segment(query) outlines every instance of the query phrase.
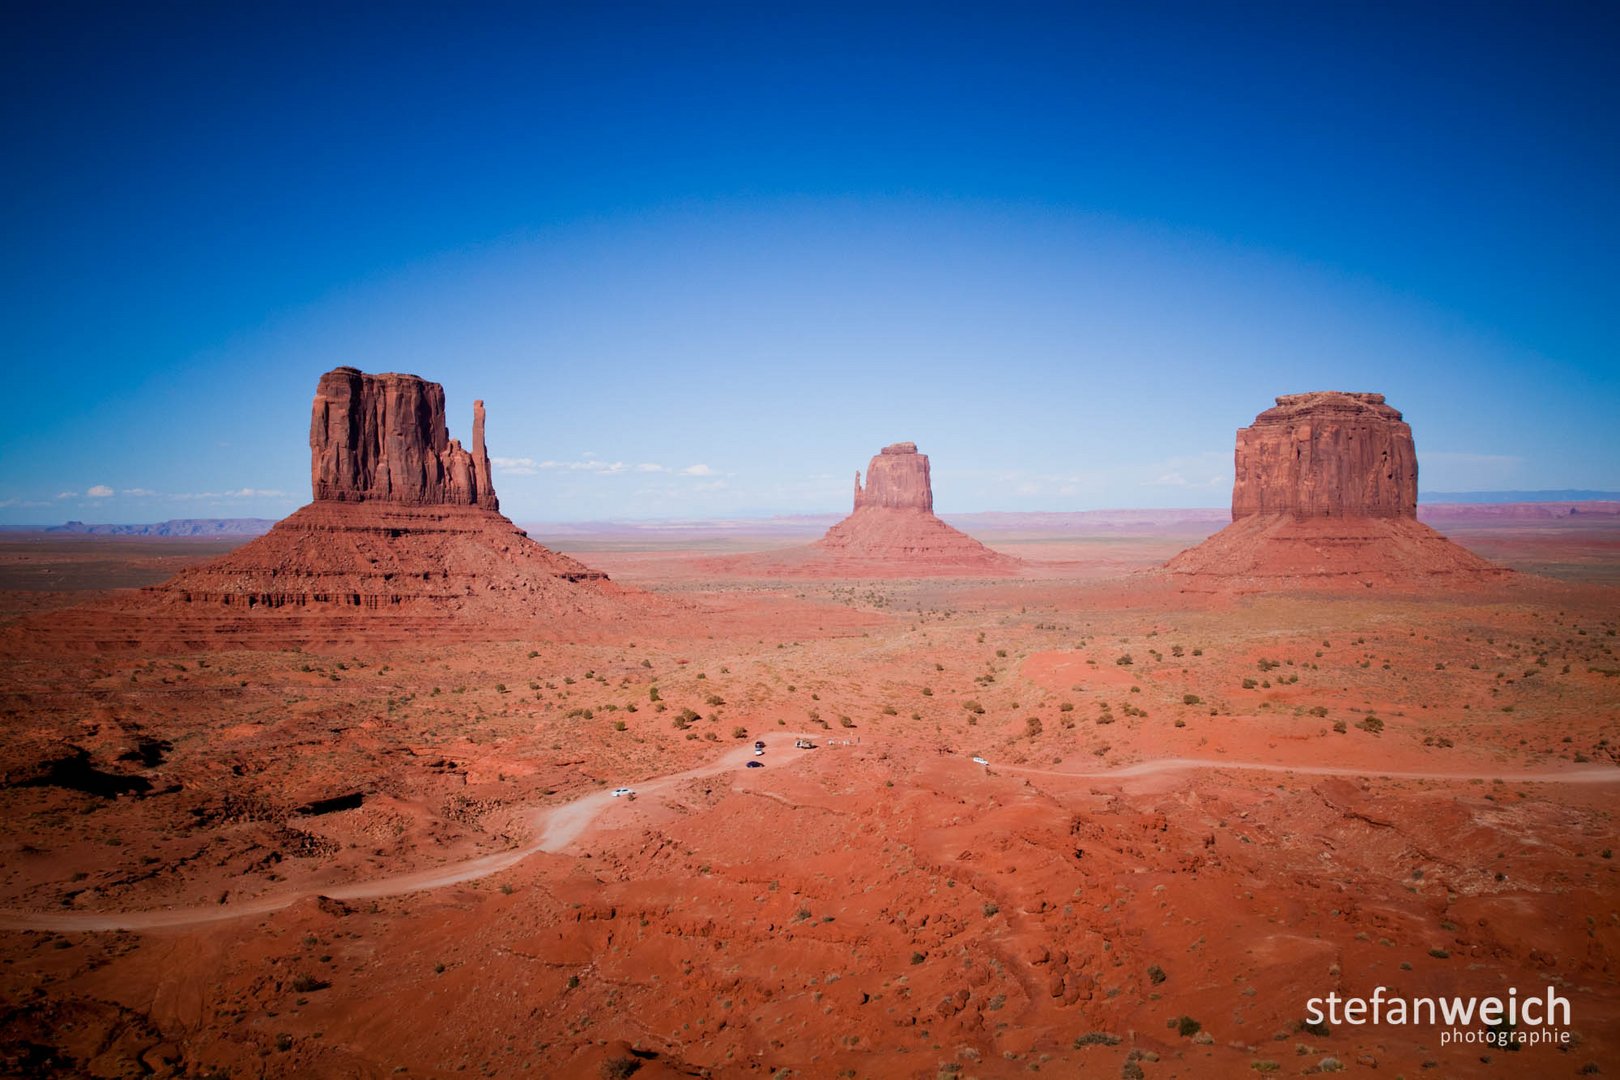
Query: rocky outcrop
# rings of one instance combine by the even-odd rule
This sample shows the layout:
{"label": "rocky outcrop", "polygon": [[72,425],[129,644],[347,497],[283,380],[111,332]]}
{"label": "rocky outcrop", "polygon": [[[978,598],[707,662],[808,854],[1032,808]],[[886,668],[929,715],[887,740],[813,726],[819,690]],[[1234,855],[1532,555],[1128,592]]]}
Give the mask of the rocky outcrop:
{"label": "rocky outcrop", "polygon": [[579,634],[629,617],[655,615],[663,608],[654,598],[615,586],[606,575],[537,543],[498,512],[484,440],[485,409],[475,402],[472,451],[447,437],[442,387],[412,375],[372,375],[341,367],[321,377],[313,402],[311,434],[313,501],[274,525],[267,533],[212,561],[185,569],[167,582],[113,600],[114,611],[85,613],[81,620],[57,613],[56,635],[75,637],[95,648],[259,646],[291,647],[348,640],[413,641],[437,633],[507,635]]}
{"label": "rocky outcrop", "polygon": [[1250,426],[1237,431],[1231,525],[1170,560],[1163,569],[1191,589],[1213,588],[1255,591],[1298,586],[1356,587],[1393,586],[1440,580],[1485,579],[1509,573],[1457,545],[1416,519],[1417,461],[1410,427],[1381,394],[1331,391],[1282,396]]}
{"label": "rocky outcrop", "polygon": [[864,489],[858,471],[855,477],[853,510],[857,511],[869,507],[909,510],[932,514],[933,506],[929,460],[927,456],[919,453],[914,442],[900,442],[885,447],[869,462]]}
{"label": "rocky outcrop", "polygon": [[1304,517],[1327,516],[1416,518],[1417,462],[1411,430],[1398,410],[1386,404],[1382,394],[1327,391],[1276,397],[1276,406],[1259,414],[1252,425],[1237,432],[1232,513],[1233,521],[1255,514],[1282,512]]}
{"label": "rocky outcrop", "polygon": [[410,506],[467,505],[498,511],[484,439],[484,402],[474,403],[473,449],[469,451],[447,433],[443,387],[410,374],[368,374],[342,366],[321,376],[313,402],[310,436],[313,498],[317,501],[382,501]]}

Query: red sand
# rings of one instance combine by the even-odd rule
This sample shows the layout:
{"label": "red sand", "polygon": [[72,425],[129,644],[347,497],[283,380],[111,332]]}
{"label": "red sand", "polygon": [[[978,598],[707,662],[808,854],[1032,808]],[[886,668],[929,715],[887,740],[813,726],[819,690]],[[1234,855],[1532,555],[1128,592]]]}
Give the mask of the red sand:
{"label": "red sand", "polygon": [[[1508,548],[1569,582],[1523,574],[1447,585],[1188,593],[1169,575],[1130,574],[1185,543],[1160,537],[989,539],[1027,564],[1002,580],[765,581],[716,575],[698,541],[585,555],[652,616],[491,626],[435,609],[418,639],[362,612],[291,649],[254,626],[86,651],[128,601],[115,594],[7,637],[0,761],[2,1062],[18,1075],[388,1076],[604,1076],[642,1061],[636,1074],[900,1077],[1050,1075],[1196,1077],[1308,1072],[1328,1058],[1375,1076],[1560,1075],[1620,1067],[1620,944],[1613,820],[1620,803],[1620,590],[1580,580],[1607,573],[1602,540],[1549,531],[1538,545],[1516,524]],[[1516,1051],[1442,1045],[1432,1027],[1300,1027],[1309,998],[1383,987],[1401,995],[1484,994],[1552,985],[1572,1001],[1574,1045]]]}

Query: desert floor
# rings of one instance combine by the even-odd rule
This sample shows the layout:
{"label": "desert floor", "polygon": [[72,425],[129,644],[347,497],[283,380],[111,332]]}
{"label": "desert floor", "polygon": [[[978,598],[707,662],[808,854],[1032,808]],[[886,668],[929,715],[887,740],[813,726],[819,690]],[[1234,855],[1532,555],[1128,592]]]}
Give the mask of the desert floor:
{"label": "desert floor", "polygon": [[[357,637],[290,648],[13,648],[0,671],[0,1071],[29,1076],[599,1076],[996,1077],[1020,1075],[1193,1078],[1335,1071],[1380,1076],[1570,1076],[1620,1069],[1620,683],[1620,526],[1531,522],[1445,528],[1477,552],[1532,573],[1482,586],[1240,595],[1188,591],[1144,571],[1207,532],[980,535],[1029,566],[1006,579],[778,580],[717,575],[716,555],[802,541],[790,536],[566,536],[546,541],[656,599],[661,616],[572,639],[566,626],[499,641],[473,629],[380,646]],[[30,617],[156,580],[228,543],[0,536],[0,618]],[[1390,997],[1541,995],[1549,985],[1572,1004],[1567,1044],[1518,1048],[1442,1044],[1438,1026],[1306,1024],[1307,1001],[1332,993],[1368,997],[1381,985]]]}

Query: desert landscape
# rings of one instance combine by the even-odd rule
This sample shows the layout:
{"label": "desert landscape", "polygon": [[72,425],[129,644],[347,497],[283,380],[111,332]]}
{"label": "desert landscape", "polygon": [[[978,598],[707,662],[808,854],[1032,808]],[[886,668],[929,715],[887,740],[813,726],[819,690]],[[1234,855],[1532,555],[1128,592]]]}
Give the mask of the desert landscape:
{"label": "desert landscape", "polygon": [[1620,5],[1577,0],[1177,3],[280,3],[15,0],[0,7],[0,343],[0,1076],[34,1080],[384,1080],[388,1079],[1231,1080],[1266,1076],[1533,1080],[1620,1076],[1620,131]]}
{"label": "desert landscape", "polygon": [[[872,458],[847,521],[772,529],[694,528],[559,537],[553,552],[501,517],[485,461],[482,401],[470,452],[448,438],[442,389],[419,378],[339,369],[320,378],[310,434],[313,502],[253,540],[14,533],[5,537],[4,728],[0,826],[0,1063],[26,1076],[934,1076],[1589,1075],[1620,1062],[1614,814],[1620,794],[1620,596],[1614,584],[1620,505],[1591,503],[1432,514],[1494,562],[1417,523],[1411,430],[1377,394],[1287,396],[1239,434],[1232,524],[1202,514],[980,515],[986,545],[933,516],[928,457],[902,442]],[[1483,1042],[1539,1026],[1467,1024],[1472,1041],[1442,1042],[1443,1028],[1324,1022],[1311,1002],[1372,994],[1409,998],[1557,993],[1571,1014],[1553,1043]]]}

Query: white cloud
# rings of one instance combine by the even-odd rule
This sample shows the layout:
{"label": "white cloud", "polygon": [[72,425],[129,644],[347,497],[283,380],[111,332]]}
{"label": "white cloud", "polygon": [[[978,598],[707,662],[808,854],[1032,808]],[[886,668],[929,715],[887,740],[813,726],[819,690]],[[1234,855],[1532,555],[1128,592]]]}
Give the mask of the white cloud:
{"label": "white cloud", "polygon": [[158,493],[148,489],[136,487],[136,488],[125,489],[120,493],[126,496],[142,497],[158,495]]}
{"label": "white cloud", "polygon": [[506,475],[533,475],[543,472],[572,472],[608,476],[628,474],[660,474],[688,477],[711,477],[719,474],[708,464],[698,463],[679,468],[653,462],[628,463],[620,460],[607,461],[592,453],[583,453],[578,459],[568,460],[496,457],[491,459],[493,465]]}
{"label": "white cloud", "polygon": [[517,458],[505,457],[491,457],[491,463],[494,469],[510,475],[533,475],[538,471],[538,466],[534,459],[526,457]]}
{"label": "white cloud", "polygon": [[538,463],[537,468],[544,470],[578,471],[601,474],[616,474],[630,470],[625,462],[606,462],[589,456],[582,460],[568,461],[545,460]]}
{"label": "white cloud", "polygon": [[54,497],[59,500],[75,498],[79,497],[79,493],[75,491],[61,491]]}
{"label": "white cloud", "polygon": [[110,487],[98,484],[91,487],[87,490],[86,494],[91,497],[100,498],[110,497],[114,494],[114,490]]}
{"label": "white cloud", "polygon": [[1215,475],[1202,480],[1190,479],[1178,470],[1163,474],[1156,479],[1144,481],[1146,485],[1192,488],[1219,488],[1230,484],[1230,479],[1220,475]]}
{"label": "white cloud", "polygon": [[244,487],[239,489],[220,492],[179,493],[168,497],[180,499],[193,499],[197,500],[210,499],[259,498],[289,498],[288,493],[275,489],[260,489]]}

